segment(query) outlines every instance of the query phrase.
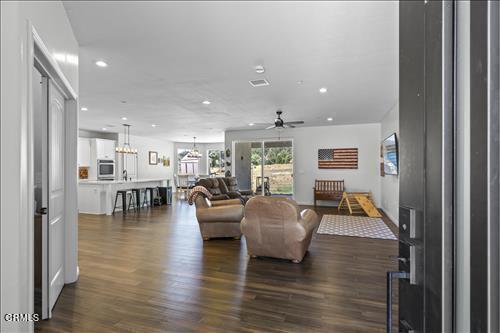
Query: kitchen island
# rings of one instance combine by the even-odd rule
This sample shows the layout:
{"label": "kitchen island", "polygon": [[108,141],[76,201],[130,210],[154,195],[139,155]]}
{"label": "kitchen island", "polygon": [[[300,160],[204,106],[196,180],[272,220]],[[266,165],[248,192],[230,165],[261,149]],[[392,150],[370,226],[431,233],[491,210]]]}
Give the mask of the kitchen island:
{"label": "kitchen island", "polygon": [[[103,214],[110,215],[112,214],[117,190],[124,190],[136,188],[157,187],[167,186],[167,179],[136,179],[128,181],[120,180],[79,180],[78,201],[78,208],[80,213],[93,214]],[[117,207],[117,211],[122,209]],[[122,202],[119,198],[119,204]]]}

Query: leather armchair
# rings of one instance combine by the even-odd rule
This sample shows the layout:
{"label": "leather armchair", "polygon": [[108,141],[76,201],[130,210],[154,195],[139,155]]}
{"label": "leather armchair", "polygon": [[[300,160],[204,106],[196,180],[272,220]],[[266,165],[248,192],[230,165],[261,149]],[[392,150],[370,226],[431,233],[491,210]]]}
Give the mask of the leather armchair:
{"label": "leather armchair", "polygon": [[241,223],[241,229],[247,243],[248,254],[252,257],[262,256],[279,258],[292,260],[295,263],[300,263],[309,247],[312,237],[314,229],[319,225],[319,216],[312,210],[308,209],[300,211],[295,201],[282,197],[273,197],[257,196],[250,199],[245,206],[245,216]]}
{"label": "leather armchair", "polygon": [[211,238],[228,237],[232,237],[236,239],[240,239],[241,235],[240,223],[244,215],[244,207],[239,199],[211,201],[206,198],[202,195],[198,195],[195,200],[196,210],[196,216],[199,223],[200,230],[203,240],[208,240]]}

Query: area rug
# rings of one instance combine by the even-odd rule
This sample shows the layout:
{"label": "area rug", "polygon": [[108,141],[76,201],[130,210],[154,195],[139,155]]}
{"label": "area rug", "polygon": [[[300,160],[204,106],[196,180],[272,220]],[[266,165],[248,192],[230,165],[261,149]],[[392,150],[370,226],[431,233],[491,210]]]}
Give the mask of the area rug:
{"label": "area rug", "polygon": [[397,240],[397,238],[385,223],[379,218],[374,218],[359,216],[337,215],[324,215],[317,231],[318,234],[327,234],[359,237],[380,239]]}

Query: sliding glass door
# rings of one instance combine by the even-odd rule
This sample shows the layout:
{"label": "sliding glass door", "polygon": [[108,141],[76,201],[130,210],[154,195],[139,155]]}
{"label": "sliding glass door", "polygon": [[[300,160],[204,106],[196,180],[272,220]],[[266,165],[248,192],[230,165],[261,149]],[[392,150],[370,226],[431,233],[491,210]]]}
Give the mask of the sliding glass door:
{"label": "sliding glass door", "polygon": [[289,140],[281,141],[260,141],[234,142],[234,175],[238,180],[240,189],[252,189],[256,194],[270,196],[293,196],[293,142]]}
{"label": "sliding glass door", "polygon": [[293,152],[292,141],[266,141],[264,144],[263,177],[265,186],[264,185],[265,195],[293,196]]}

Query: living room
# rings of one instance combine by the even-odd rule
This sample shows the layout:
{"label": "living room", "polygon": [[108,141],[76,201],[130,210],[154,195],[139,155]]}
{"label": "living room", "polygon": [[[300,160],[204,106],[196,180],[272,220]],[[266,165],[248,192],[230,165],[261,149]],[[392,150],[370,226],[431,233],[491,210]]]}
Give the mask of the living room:
{"label": "living room", "polygon": [[498,41],[499,3],[490,1],[374,1],[187,2],[165,1],[11,1],[2,3],[1,244],[1,331],[16,332],[373,332],[498,331],[498,289],[498,199],[498,76]]}

